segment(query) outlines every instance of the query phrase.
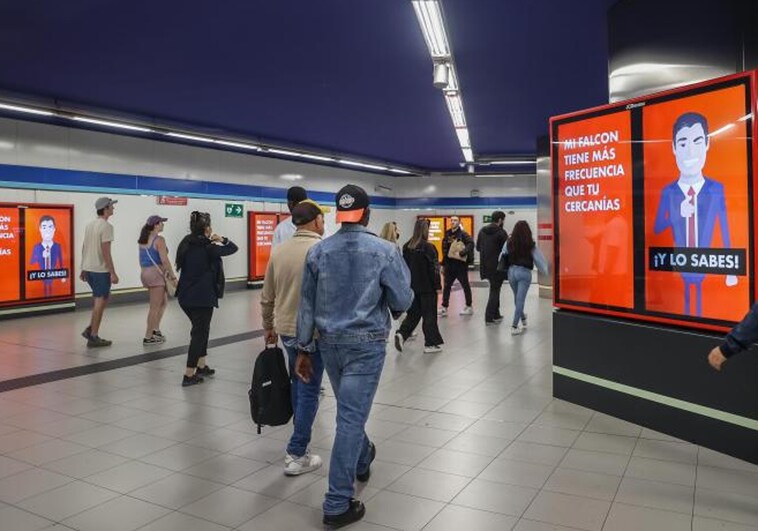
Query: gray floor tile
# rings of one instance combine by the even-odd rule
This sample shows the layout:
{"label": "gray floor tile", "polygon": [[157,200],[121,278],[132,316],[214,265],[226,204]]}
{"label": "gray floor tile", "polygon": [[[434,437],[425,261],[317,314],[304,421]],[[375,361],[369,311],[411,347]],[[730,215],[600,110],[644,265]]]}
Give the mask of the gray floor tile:
{"label": "gray floor tile", "polygon": [[172,475],[140,488],[129,493],[130,496],[171,509],[178,509],[198,500],[223,487],[223,485],[183,474],[172,474]]}
{"label": "gray floor tile", "polygon": [[458,531],[466,529],[481,531],[507,531],[513,528],[518,521],[516,517],[508,516],[500,514],[452,505],[447,505],[424,529],[424,531]]}
{"label": "gray floor tile", "polygon": [[119,496],[117,493],[79,481],[75,481],[52,490],[21,500],[17,505],[21,508],[38,515],[56,521],[60,521]]}
{"label": "gray floor tile", "polygon": [[9,453],[8,457],[29,463],[36,466],[67,457],[89,450],[89,447],[58,439],[53,439],[42,443]]}
{"label": "gray floor tile", "polygon": [[655,508],[687,514],[692,514],[694,489],[690,487],[668,483],[657,482],[628,478],[624,478],[621,483],[615,501],[627,504]]}
{"label": "gray floor tile", "polygon": [[390,441],[402,442],[419,445],[428,446],[439,448],[443,446],[459,434],[458,431],[443,430],[432,428],[412,426],[392,437]]}
{"label": "gray floor tile", "polygon": [[420,468],[469,477],[473,478],[480,474],[492,461],[492,457],[479,455],[463,452],[459,452],[442,448],[436,451],[417,465]]}
{"label": "gray floor tile", "polygon": [[626,471],[625,476],[632,478],[671,483],[693,487],[695,484],[695,478],[696,466],[693,464],[689,464],[636,457],[632,457]]}
{"label": "gray floor tile", "polygon": [[729,522],[758,527],[758,505],[754,494],[748,496],[727,492],[698,488],[695,493],[695,501],[694,514],[701,517],[728,521]]}
{"label": "gray floor tile", "polygon": [[672,461],[690,464],[697,464],[697,447],[691,444],[668,441],[664,441],[641,439],[634,450],[634,456],[660,460]]}
{"label": "gray floor tile", "polygon": [[758,474],[750,471],[730,470],[719,468],[704,467],[702,466],[697,468],[697,488],[730,492],[742,495],[758,495]]}
{"label": "gray floor tile", "polygon": [[255,472],[238,481],[233,484],[234,487],[281,500],[288,498],[300,490],[319,480],[320,476],[313,474],[308,474],[292,477],[285,476],[283,472],[284,470],[282,465],[273,465]]}
{"label": "gray floor tile", "polygon": [[684,531],[691,531],[692,517],[688,515],[655,509],[614,503],[602,531],[630,531],[649,530]]}
{"label": "gray floor tile", "polygon": [[504,459],[497,459],[490,464],[478,477],[478,479],[515,485],[537,489],[541,489],[553,471],[554,467],[549,465],[544,465]]}
{"label": "gray floor tile", "polygon": [[258,531],[267,530],[288,531],[321,530],[324,528],[321,522],[322,514],[319,510],[286,502],[282,502],[277,505],[249,521],[240,527],[238,531]]}
{"label": "gray floor tile", "polygon": [[745,525],[719,520],[696,516],[693,518],[692,531],[758,531],[758,527]]}
{"label": "gray floor tile", "polygon": [[583,470],[605,474],[621,476],[624,472],[630,459],[628,455],[574,449],[570,449],[566,454],[560,465],[561,467],[579,470]]}
{"label": "gray floor tile", "polygon": [[538,491],[535,489],[475,479],[451,502],[451,504],[514,516],[521,516],[534,498]]}
{"label": "gray floor tile", "polygon": [[596,413],[585,427],[584,431],[595,433],[634,437],[638,437],[642,431],[641,427],[636,425],[614,417],[600,413]]}
{"label": "gray floor tile", "polygon": [[436,451],[436,447],[422,445],[393,440],[384,441],[380,444],[377,443],[377,459],[384,461],[410,466],[415,466]]}
{"label": "gray floor tile", "polygon": [[126,496],[116,498],[64,520],[64,524],[81,531],[134,531],[157,519],[172,512],[168,509]]}
{"label": "gray floor tile", "polygon": [[0,456],[0,479],[4,478],[8,476],[13,475],[33,467],[31,464],[13,459],[4,456]]}
{"label": "gray floor tile", "polygon": [[444,446],[445,449],[493,457],[498,456],[511,442],[511,440],[495,437],[485,436],[473,433],[464,432],[453,439]]}
{"label": "gray floor tile", "polygon": [[408,472],[387,487],[386,490],[402,494],[410,495],[442,502],[450,502],[470,482],[470,478],[417,468]]}
{"label": "gray floor tile", "polygon": [[215,523],[229,527],[236,527],[264,512],[282,500],[231,487],[226,487],[212,493],[205,497],[183,507],[180,511],[187,514],[208,520]]}
{"label": "gray floor tile", "polygon": [[[328,489],[328,482],[327,478],[321,478],[319,481],[312,483],[307,487],[297,492],[287,500],[298,505],[303,505],[320,511],[323,505],[326,493]],[[372,474],[371,482],[365,484],[358,482],[355,483],[355,490],[353,497],[366,503],[374,496],[380,492],[380,490],[369,485],[374,483],[374,478]]]}
{"label": "gray floor tile", "polygon": [[563,468],[558,468],[553,473],[544,486],[544,490],[555,492],[608,501],[612,501],[615,496],[622,477],[585,471]]}
{"label": "gray floor tile", "polygon": [[74,481],[73,478],[38,468],[32,468],[0,480],[0,501],[12,504],[16,504],[26,498],[34,496],[61,486]]}
{"label": "gray floor tile", "polygon": [[121,464],[98,473],[91,475],[86,478],[86,482],[96,485],[121,493],[127,493],[150,484],[167,477],[173,473],[170,470],[137,461],[128,461]]}
{"label": "gray floor tile", "polygon": [[476,422],[467,429],[465,433],[490,437],[496,437],[511,440],[517,438],[527,427],[525,423],[510,422],[498,420],[482,419]]}
{"label": "gray floor tile", "polygon": [[515,441],[505,449],[498,457],[498,459],[502,458],[507,459],[545,465],[555,466],[559,464],[567,452],[567,448],[558,446],[545,445],[536,443],[531,443],[520,441]]}
{"label": "gray floor tile", "polygon": [[444,504],[436,501],[408,496],[386,491],[382,491],[371,499],[370,504],[368,504],[365,518],[366,522],[372,523],[397,529],[412,530],[420,530],[444,508]]}
{"label": "gray floor tile", "polygon": [[43,468],[79,479],[110,469],[126,462],[128,459],[123,457],[92,449],[83,452],[47,463],[42,466]]}
{"label": "gray floor tile", "polygon": [[523,516],[528,519],[547,523],[567,526],[590,531],[600,531],[610,508],[610,502],[585,498],[557,493],[544,491],[539,493]]}
{"label": "gray floor tile", "polygon": [[270,466],[266,463],[252,460],[228,454],[223,454],[202,462],[183,471],[183,473],[220,483],[229,484],[233,483],[257,471]]}
{"label": "gray floor tile", "polygon": [[229,528],[218,525],[211,522],[178,512],[172,512],[166,516],[156,520],[139,529],[141,531],[229,531]]}
{"label": "gray floor tile", "polygon": [[516,525],[512,531],[573,531],[577,528],[572,528],[526,519],[522,518]]}
{"label": "gray floor tile", "polygon": [[0,521],[3,529],[10,531],[38,531],[46,528],[53,524],[51,520],[44,518],[12,506],[7,505],[0,508]]}
{"label": "gray floor tile", "polygon": [[631,455],[638,440],[631,437],[583,432],[577,439],[573,447],[579,450],[583,450],[599,452],[615,453],[625,455]]}

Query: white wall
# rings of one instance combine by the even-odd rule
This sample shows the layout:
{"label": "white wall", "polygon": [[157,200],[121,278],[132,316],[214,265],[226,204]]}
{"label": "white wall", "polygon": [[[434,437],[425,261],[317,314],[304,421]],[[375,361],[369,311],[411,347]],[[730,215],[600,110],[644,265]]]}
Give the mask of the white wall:
{"label": "white wall", "polygon": [[[9,119],[0,119],[0,164],[170,178],[286,188],[296,183],[309,190],[334,193],[348,182],[363,186],[370,194],[398,198],[421,197],[470,197],[473,189],[479,190],[482,197],[536,196],[534,177],[481,179],[472,177],[454,177],[438,176],[427,178],[394,177],[204,148]],[[119,201],[112,221],[115,231],[114,257],[121,281],[119,289],[140,287],[137,244],[139,230],[148,216],[157,213],[169,218],[164,234],[172,252],[188,230],[189,213],[194,209],[212,213],[215,231],[230,238],[240,246],[240,252],[225,260],[227,276],[233,278],[247,276],[247,213],[243,219],[224,218],[224,200],[189,198],[187,207],[159,206],[153,196],[107,194]],[[80,243],[86,223],[94,217],[94,201],[103,193],[0,188],[0,201],[71,204],[75,206],[75,240]],[[482,215],[491,214],[492,208],[482,209],[398,210],[374,207],[370,229],[378,233],[385,222],[397,221],[403,242],[411,235],[416,216],[420,214],[471,214],[475,216],[475,233],[482,227]],[[244,202],[246,211],[284,211],[285,204],[242,201],[232,197],[225,201]],[[536,224],[536,209],[525,209],[502,208],[516,213],[507,217],[506,225],[509,229],[518,218]],[[337,228],[332,211],[327,217],[327,231],[333,233]],[[84,284],[77,280],[76,293],[89,291]],[[80,248],[75,248],[78,268]],[[390,190],[376,189],[380,185]]]}

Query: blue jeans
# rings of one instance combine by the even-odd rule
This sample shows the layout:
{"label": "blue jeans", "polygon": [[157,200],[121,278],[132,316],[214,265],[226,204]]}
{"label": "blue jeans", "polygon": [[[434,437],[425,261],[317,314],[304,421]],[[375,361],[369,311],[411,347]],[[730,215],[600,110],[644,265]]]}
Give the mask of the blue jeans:
{"label": "blue jeans", "polygon": [[320,352],[317,348],[311,355],[313,370],[313,375],[309,383],[304,383],[296,376],[294,371],[297,354],[296,337],[281,336],[282,342],[287,353],[290,370],[291,390],[291,396],[293,412],[294,431],[287,446],[287,454],[296,457],[302,457],[306,452],[311,439],[312,428],[318,409],[320,391],[324,368]]}
{"label": "blue jeans", "polygon": [[338,515],[348,510],[350,501],[354,493],[354,483],[357,473],[365,473],[370,464],[369,441],[365,428],[384,364],[386,349],[386,341],[377,341],[360,344],[338,345],[319,342],[318,346],[322,354],[324,364],[337,400],[337,420],[336,435],[333,447],[329,475],[329,485],[323,506],[324,515]]}
{"label": "blue jeans", "polygon": [[532,271],[520,266],[513,265],[509,268],[508,275],[509,282],[514,294],[515,308],[514,315],[512,323],[512,327],[516,328],[524,317],[525,300],[532,280]]}

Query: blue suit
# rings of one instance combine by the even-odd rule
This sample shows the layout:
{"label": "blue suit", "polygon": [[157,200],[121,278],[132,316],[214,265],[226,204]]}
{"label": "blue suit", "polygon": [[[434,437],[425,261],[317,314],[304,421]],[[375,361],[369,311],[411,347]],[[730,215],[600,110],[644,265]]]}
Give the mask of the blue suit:
{"label": "blue suit", "polygon": [[[62,254],[62,250],[60,244],[54,242],[50,249],[50,268],[45,267],[45,259],[43,255],[44,251],[44,246],[40,242],[33,247],[32,254],[30,261],[30,265],[37,265],[39,270],[56,269],[61,269],[64,267]],[[50,296],[52,292],[53,279],[43,279],[45,297],[46,296]]]}
{"label": "blue suit", "polygon": [[[697,247],[711,247],[717,219],[721,228],[722,237],[725,248],[731,248],[729,233],[724,191],[723,184],[706,177],[703,185],[696,199],[697,211]],[[678,181],[674,181],[663,189],[654,226],[654,233],[658,234],[669,228],[672,229],[675,247],[687,247],[687,218],[682,217],[680,213],[681,204],[687,197],[679,186]],[[696,316],[702,315],[702,282],[705,277],[703,273],[682,273],[685,291],[684,304],[684,314],[692,315],[690,311],[690,285],[694,285],[696,289]]]}

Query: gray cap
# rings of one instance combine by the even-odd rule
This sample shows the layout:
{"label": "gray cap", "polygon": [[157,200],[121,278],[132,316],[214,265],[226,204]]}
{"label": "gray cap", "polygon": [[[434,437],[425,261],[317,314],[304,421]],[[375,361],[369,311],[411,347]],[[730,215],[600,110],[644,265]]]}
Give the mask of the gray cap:
{"label": "gray cap", "polygon": [[107,197],[100,197],[100,198],[96,200],[95,205],[96,210],[100,210],[108,207],[118,202],[117,200],[112,200],[111,198]]}

